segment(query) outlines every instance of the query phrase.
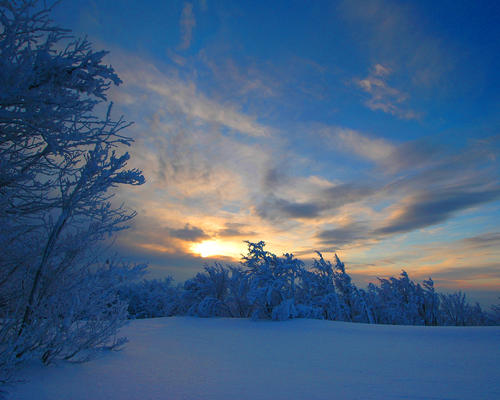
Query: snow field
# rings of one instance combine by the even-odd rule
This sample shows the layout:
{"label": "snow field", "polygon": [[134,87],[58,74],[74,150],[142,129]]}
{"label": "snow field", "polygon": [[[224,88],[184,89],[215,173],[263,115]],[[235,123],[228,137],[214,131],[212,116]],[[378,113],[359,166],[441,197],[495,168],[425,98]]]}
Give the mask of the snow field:
{"label": "snow field", "polygon": [[21,372],[28,382],[11,387],[7,399],[18,400],[165,400],[284,399],[500,399],[500,327],[436,327],[373,325],[301,319],[279,322],[238,319],[174,317],[133,321],[120,331],[131,340],[122,351],[102,354],[99,358],[83,364],[61,363],[46,368],[34,364]]}

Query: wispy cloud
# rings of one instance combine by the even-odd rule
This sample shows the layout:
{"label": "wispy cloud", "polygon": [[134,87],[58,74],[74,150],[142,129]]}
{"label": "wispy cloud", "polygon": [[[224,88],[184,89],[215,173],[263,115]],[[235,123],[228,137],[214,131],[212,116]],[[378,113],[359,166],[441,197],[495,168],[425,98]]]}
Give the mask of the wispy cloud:
{"label": "wispy cloud", "polygon": [[328,128],[321,129],[321,133],[327,142],[329,142],[331,146],[339,147],[343,150],[353,153],[366,159],[377,162],[384,162],[394,155],[397,146],[384,139],[369,136],[348,128],[335,127],[334,129]]}
{"label": "wispy cloud", "polygon": [[154,104],[155,109],[162,108],[172,114],[182,114],[190,118],[198,119],[202,122],[210,124],[218,124],[237,132],[256,137],[270,135],[273,130],[269,127],[259,123],[254,116],[248,115],[238,110],[238,105],[234,103],[226,104],[221,103],[207,96],[199,90],[194,82],[179,77],[177,73],[160,72],[155,66],[130,57],[122,60],[123,66],[120,70],[120,74],[126,83],[125,90],[121,90],[118,99],[125,98],[136,103],[146,101]]}
{"label": "wispy cloud", "polygon": [[376,64],[372,69],[371,73],[365,78],[354,80],[355,84],[362,90],[370,96],[366,101],[365,105],[372,110],[377,111],[382,111],[400,118],[407,119],[417,119],[419,116],[416,112],[404,107],[403,103],[408,99],[408,95],[395,88],[390,86],[387,82],[387,77],[392,73],[390,69],[380,64]]}
{"label": "wispy cloud", "polygon": [[256,235],[256,232],[249,229],[250,227],[246,224],[242,223],[226,222],[223,228],[218,231],[216,236],[226,238],[242,238],[247,239],[251,237]]}
{"label": "wispy cloud", "polygon": [[[498,161],[491,155],[495,152],[496,141],[492,139],[471,144],[460,152],[453,151],[441,146],[432,146],[430,142],[415,141],[398,144],[363,134],[359,132],[340,128],[322,129],[323,139],[344,151],[350,151],[374,163],[373,179],[370,186],[365,185],[365,189],[342,204],[359,207],[359,203],[373,210],[373,214],[364,214],[364,219],[356,218],[346,224],[336,221],[319,227],[315,236],[321,243],[336,246],[350,246],[369,241],[380,241],[390,237],[438,225],[446,222],[466,211],[500,199],[500,186],[497,176]],[[333,206],[328,213],[334,211]],[[342,212],[347,213],[345,207]]]}
{"label": "wispy cloud", "polygon": [[164,80],[161,82],[148,82],[146,85],[147,89],[162,96],[167,101],[173,103],[184,113],[194,118],[199,118],[205,122],[221,124],[233,130],[253,136],[265,136],[270,133],[270,129],[256,122],[254,118],[237,111],[235,107],[220,104],[202,94],[197,92],[194,85],[186,85],[178,81]]}
{"label": "wispy cloud", "polygon": [[442,189],[414,195],[403,201],[403,204],[396,206],[392,214],[382,226],[374,231],[375,234],[392,234],[412,231],[421,228],[434,225],[446,221],[458,212],[500,198],[500,187],[494,187],[492,188],[484,188],[477,190],[471,190],[468,188],[460,188]]}
{"label": "wispy cloud", "polygon": [[353,184],[337,184],[325,188],[320,186],[313,192],[306,193],[308,200],[300,200],[281,198],[274,195],[267,196],[257,207],[257,213],[262,218],[275,221],[283,218],[294,219],[315,219],[327,213],[331,216],[335,214],[337,210],[343,206],[361,201],[374,192],[370,186],[364,186]]}
{"label": "wispy cloud", "polygon": [[337,250],[343,246],[348,244],[352,244],[360,241],[364,241],[369,238],[371,233],[366,225],[357,222],[349,223],[349,224],[334,228],[321,230],[317,232],[315,236],[323,246],[331,246],[335,250]]}
{"label": "wispy cloud", "polygon": [[260,98],[265,98],[274,97],[278,95],[279,84],[275,77],[271,76],[256,65],[255,60],[247,60],[243,63],[236,63],[234,59],[229,56],[226,51],[219,53],[215,56],[212,54],[209,55],[207,51],[201,50],[198,55],[200,60],[211,72],[216,80],[219,90],[224,91],[238,97],[254,95]]}
{"label": "wispy cloud", "polygon": [[181,35],[182,40],[179,46],[181,50],[182,49],[186,49],[190,47],[193,35],[193,30],[196,25],[196,21],[193,10],[193,3],[186,2],[183,8],[180,21]]}
{"label": "wispy cloud", "polygon": [[[338,10],[350,24],[350,28],[359,33],[360,37],[360,45],[370,58],[378,61],[383,68],[387,69],[386,65],[396,65],[408,73],[408,81],[416,87],[430,87],[445,86],[444,82],[456,59],[452,55],[450,51],[451,46],[444,43],[443,38],[432,35],[419,22],[418,8],[411,3],[392,0],[364,0],[362,6],[357,2],[345,0],[339,3]],[[375,66],[372,76],[388,76],[380,73],[384,70]]]}

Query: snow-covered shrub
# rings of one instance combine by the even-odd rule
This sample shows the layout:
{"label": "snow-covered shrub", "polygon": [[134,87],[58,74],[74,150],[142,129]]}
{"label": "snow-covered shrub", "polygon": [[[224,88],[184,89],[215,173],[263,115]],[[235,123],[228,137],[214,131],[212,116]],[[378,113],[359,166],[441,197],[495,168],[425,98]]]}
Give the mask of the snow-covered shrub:
{"label": "snow-covered shrub", "polygon": [[333,275],[336,290],[339,294],[340,304],[342,311],[342,320],[346,321],[361,322],[368,322],[372,323],[373,319],[371,307],[367,304],[365,292],[360,290],[353,284],[350,276],[345,271],[345,267],[344,263],[340,261],[339,257],[335,253],[335,263]]}
{"label": "snow-covered shrub", "polygon": [[334,269],[331,263],[323,258],[322,254],[318,252],[319,259],[314,261],[312,268],[303,272],[300,296],[300,305],[298,308],[299,315],[307,318],[314,316],[315,318],[333,320],[344,320],[345,306],[341,306],[341,300],[338,295],[335,288]]}
{"label": "snow-covered shrub", "polygon": [[231,312],[231,316],[235,317],[246,318],[251,315],[251,305],[248,296],[250,289],[250,279],[247,273],[240,267],[229,266],[228,298],[227,303]]}
{"label": "snow-covered shrub", "polygon": [[484,313],[479,304],[472,305],[467,301],[465,293],[459,291],[451,294],[441,294],[440,297],[441,303],[440,310],[441,324],[444,325],[464,326],[485,325],[491,324],[491,322],[486,313]]}
{"label": "snow-covered shrub", "polygon": [[[248,293],[248,298],[252,307],[252,318],[275,319],[284,319],[283,315],[288,311],[290,312],[287,318],[293,317],[295,312],[292,306],[295,301],[295,297],[300,288],[300,279],[303,272],[303,263],[291,254],[284,254],[282,258],[264,250],[265,243],[261,241],[257,243],[248,242],[248,255],[243,257],[242,265],[247,271],[250,281],[250,289]],[[273,310],[283,304],[277,311]]]}
{"label": "snow-covered shrub", "polygon": [[310,307],[309,308],[299,307],[299,316],[304,313],[326,319],[333,320],[363,322],[373,322],[372,311],[364,291],[358,289],[352,282],[350,276],[346,273],[344,264],[335,254],[335,265],[323,258],[322,254],[318,252],[319,259],[315,259],[312,268],[302,274],[301,285],[301,303]]}
{"label": "snow-covered shrub", "polygon": [[500,325],[500,302],[499,304],[493,305],[491,307],[490,320],[492,325]]}
{"label": "snow-covered shrub", "polygon": [[205,272],[197,273],[195,277],[186,281],[184,285],[184,291],[182,295],[182,300],[189,315],[204,317],[211,317],[215,316],[226,317],[232,316],[231,310],[228,303],[229,297],[229,286],[230,281],[229,272],[230,270],[217,263],[213,266],[205,266]]}
{"label": "snow-covered shrub", "polygon": [[346,271],[344,263],[335,255],[333,263],[324,259],[320,252],[310,268],[306,268],[302,262],[289,254],[279,257],[264,249],[264,242],[248,243],[248,253],[242,260],[241,265],[236,267],[217,264],[205,267],[205,271],[186,281],[182,288],[171,287],[171,280],[159,281],[144,281],[130,286],[122,292],[130,302],[129,309],[132,314],[144,317],[178,315],[186,314],[203,317],[247,317],[278,320],[294,318],[308,318],[370,323],[410,325],[490,325],[498,322],[499,306],[492,308],[493,313],[485,313],[478,304],[470,305],[463,294],[440,295],[435,291],[433,279],[424,280],[422,284],[412,281],[404,270],[399,277],[381,278],[378,285],[371,283],[366,290],[357,288]]}
{"label": "snow-covered shrub", "polygon": [[128,308],[129,318],[136,319],[146,318],[167,317],[181,313],[180,288],[173,286],[173,279],[169,277],[161,280],[144,280],[132,283],[120,289],[119,293],[120,299],[128,303]]}
{"label": "snow-covered shrub", "polygon": [[421,286],[411,281],[407,273],[403,270],[399,278],[391,277],[387,279],[379,277],[380,287],[371,286],[369,290],[376,293],[376,296],[371,296],[372,301],[374,301],[374,308],[376,315],[376,321],[380,323],[404,325],[422,325],[425,323],[424,314],[424,292]]}
{"label": "snow-covered shrub", "polygon": [[421,314],[424,320],[424,325],[439,325],[440,313],[440,299],[438,293],[436,293],[433,280],[429,276],[429,279],[423,281],[423,304],[421,310]]}

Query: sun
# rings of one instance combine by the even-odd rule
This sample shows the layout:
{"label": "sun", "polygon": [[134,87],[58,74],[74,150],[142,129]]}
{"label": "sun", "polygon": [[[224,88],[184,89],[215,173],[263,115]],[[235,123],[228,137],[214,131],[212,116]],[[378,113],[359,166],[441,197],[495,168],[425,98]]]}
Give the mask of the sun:
{"label": "sun", "polygon": [[198,254],[204,258],[214,256],[224,256],[229,257],[238,258],[242,252],[241,246],[235,243],[219,241],[220,240],[210,240],[195,244],[191,247],[191,251]]}

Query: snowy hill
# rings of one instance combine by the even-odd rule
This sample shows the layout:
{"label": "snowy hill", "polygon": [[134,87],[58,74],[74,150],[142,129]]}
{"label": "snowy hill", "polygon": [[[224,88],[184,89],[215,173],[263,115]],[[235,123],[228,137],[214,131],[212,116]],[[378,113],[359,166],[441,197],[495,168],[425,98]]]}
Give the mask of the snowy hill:
{"label": "snowy hill", "polygon": [[278,322],[229,319],[176,317],[133,321],[120,332],[131,340],[122,352],[109,353],[84,364],[61,364],[44,368],[33,366],[22,371],[28,382],[10,388],[8,399],[17,400],[95,400],[218,399],[275,399],[500,399],[500,327],[427,327],[372,325],[302,319]]}

